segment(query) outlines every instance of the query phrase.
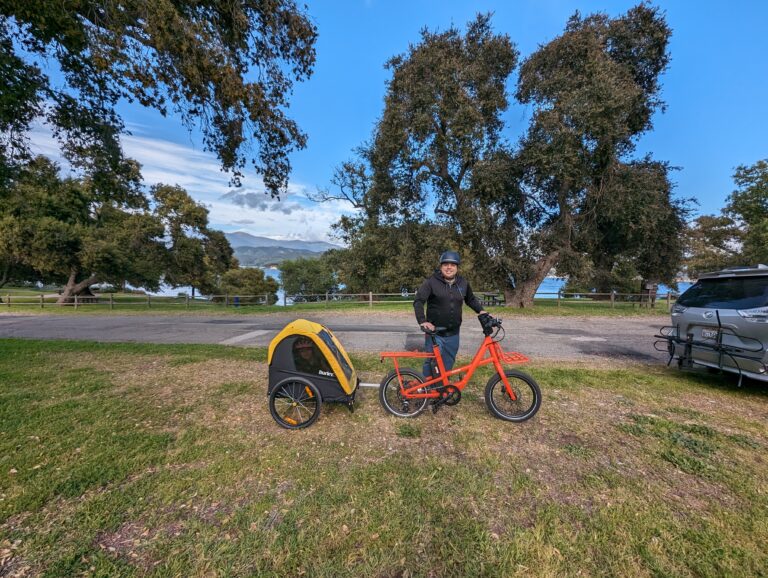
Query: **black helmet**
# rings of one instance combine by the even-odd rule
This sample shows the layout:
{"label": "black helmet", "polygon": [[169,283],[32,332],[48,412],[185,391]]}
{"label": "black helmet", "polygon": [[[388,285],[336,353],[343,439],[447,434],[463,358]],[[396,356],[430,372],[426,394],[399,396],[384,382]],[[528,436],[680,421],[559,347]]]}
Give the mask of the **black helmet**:
{"label": "black helmet", "polygon": [[444,251],[440,257],[440,264],[448,263],[452,263],[458,265],[460,264],[461,259],[458,253],[453,251]]}

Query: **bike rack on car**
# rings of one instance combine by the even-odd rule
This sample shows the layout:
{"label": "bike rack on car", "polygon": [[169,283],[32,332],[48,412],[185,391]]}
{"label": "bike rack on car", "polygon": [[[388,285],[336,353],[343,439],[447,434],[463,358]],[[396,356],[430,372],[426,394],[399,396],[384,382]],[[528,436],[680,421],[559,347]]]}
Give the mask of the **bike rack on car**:
{"label": "bike rack on car", "polygon": [[[679,326],[663,326],[655,337],[660,339],[654,342],[654,348],[658,351],[666,351],[669,355],[668,366],[673,362],[677,350],[676,345],[684,345],[683,352],[677,356],[679,369],[691,368],[695,363],[692,354],[695,349],[712,351],[718,353],[718,368],[722,370],[723,358],[727,356],[734,364],[739,374],[738,387],[742,386],[743,373],[737,359],[751,360],[760,363],[763,372],[768,371],[768,367],[762,360],[762,356],[748,355],[752,353],[762,353],[766,347],[761,341],[755,338],[742,336],[721,324],[719,312],[715,311],[718,324],[717,336],[714,342],[694,340],[692,333],[682,338],[679,334]],[[723,343],[723,335],[730,335],[739,339],[747,345],[736,346]],[[660,348],[659,344],[666,344],[666,348]]]}

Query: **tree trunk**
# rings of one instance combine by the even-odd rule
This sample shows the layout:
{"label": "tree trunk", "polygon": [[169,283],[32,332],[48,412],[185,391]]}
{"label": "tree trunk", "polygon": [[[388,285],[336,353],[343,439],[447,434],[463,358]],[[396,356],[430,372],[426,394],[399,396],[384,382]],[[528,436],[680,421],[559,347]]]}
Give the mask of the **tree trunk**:
{"label": "tree trunk", "polygon": [[[7,263],[6,264],[3,268],[2,278],[1,276],[0,278],[0,288],[2,288],[8,282],[9,278],[10,265],[11,264]],[[1,296],[0,299],[0,303],[4,302],[3,301]]]}
{"label": "tree trunk", "polygon": [[506,307],[526,308],[534,306],[534,296],[539,286],[553,266],[556,264],[559,257],[559,251],[555,251],[541,258],[535,265],[532,275],[513,289],[504,289]]}
{"label": "tree trunk", "polygon": [[78,271],[73,269],[63,290],[56,303],[60,305],[70,303],[74,300],[74,296],[86,293],[93,298],[93,295],[90,291],[89,287],[100,280],[96,276],[92,276],[82,281],[78,282],[76,280]]}

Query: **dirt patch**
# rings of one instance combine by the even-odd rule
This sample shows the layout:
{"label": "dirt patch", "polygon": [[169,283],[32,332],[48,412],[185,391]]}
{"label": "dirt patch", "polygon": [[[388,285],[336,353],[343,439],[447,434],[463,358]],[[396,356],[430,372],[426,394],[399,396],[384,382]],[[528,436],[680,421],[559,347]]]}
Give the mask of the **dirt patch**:
{"label": "dirt patch", "polygon": [[153,543],[159,540],[180,536],[184,530],[183,524],[178,522],[171,523],[159,528],[153,528],[140,521],[131,521],[123,524],[114,532],[102,533],[98,535],[95,541],[96,546],[113,556],[123,558],[146,572],[160,564],[163,560],[154,558],[151,553]]}
{"label": "dirt patch", "polygon": [[[175,408],[186,414],[198,415],[201,420],[209,420],[219,413],[211,402],[219,397],[226,398],[225,402],[233,412],[230,422],[234,425],[246,421],[245,416],[253,416],[256,400],[266,408],[267,375],[268,369],[266,364],[244,360],[215,359],[198,362],[178,364],[177,360],[171,356],[112,355],[105,364],[104,358],[96,354],[62,356],[62,367],[75,369],[80,368],[95,368],[107,371],[118,395],[138,396],[143,403]],[[230,384],[242,385],[245,395],[217,395],[221,388]]]}
{"label": "dirt patch", "polygon": [[31,568],[22,557],[19,556],[19,550],[21,546],[21,540],[15,540],[12,542],[6,539],[0,542],[0,577],[17,578],[27,577],[31,575]]}

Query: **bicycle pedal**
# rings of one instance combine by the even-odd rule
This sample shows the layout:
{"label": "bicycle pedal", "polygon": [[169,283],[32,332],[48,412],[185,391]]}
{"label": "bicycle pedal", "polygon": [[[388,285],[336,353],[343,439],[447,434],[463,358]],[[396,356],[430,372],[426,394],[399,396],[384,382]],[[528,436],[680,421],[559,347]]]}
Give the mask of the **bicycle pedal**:
{"label": "bicycle pedal", "polygon": [[450,398],[446,396],[441,395],[441,397],[433,399],[432,404],[432,410],[433,414],[437,412]]}

